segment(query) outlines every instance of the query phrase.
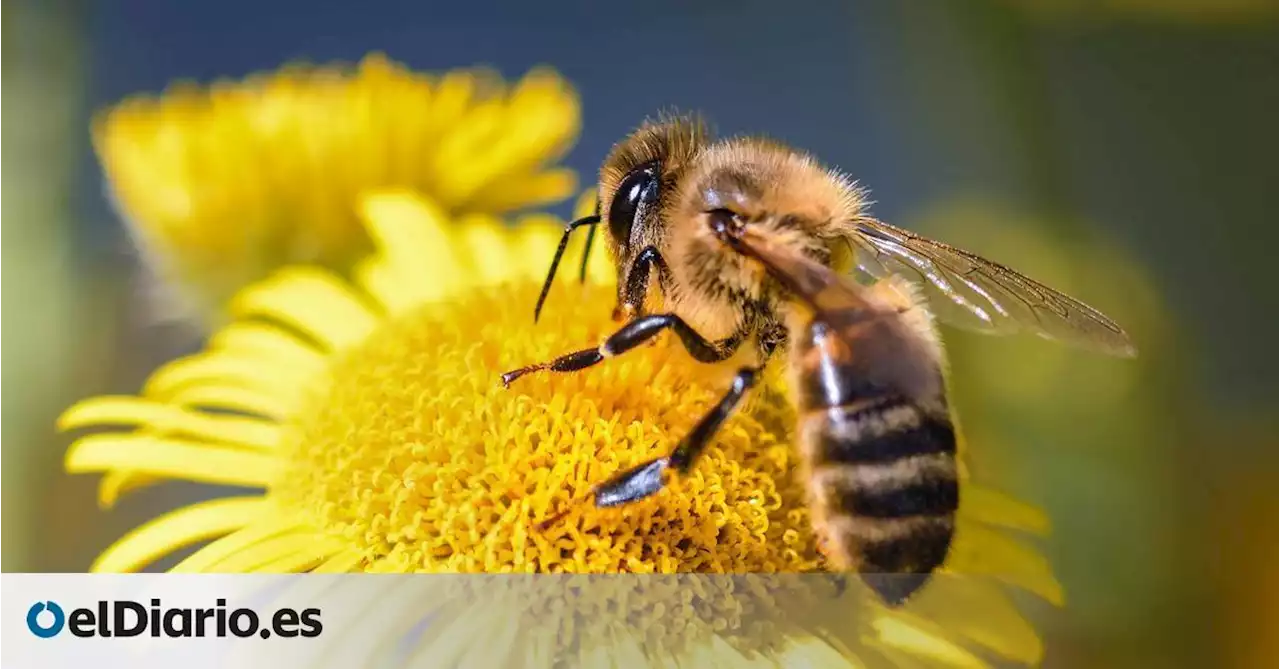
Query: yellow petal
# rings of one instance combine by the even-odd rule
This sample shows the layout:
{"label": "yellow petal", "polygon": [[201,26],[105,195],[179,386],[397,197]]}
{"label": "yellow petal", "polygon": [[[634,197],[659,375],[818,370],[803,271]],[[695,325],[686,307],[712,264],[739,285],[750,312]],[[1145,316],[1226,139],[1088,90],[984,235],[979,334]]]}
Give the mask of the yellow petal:
{"label": "yellow petal", "polygon": [[207,565],[202,571],[213,573],[249,573],[257,571],[268,573],[291,573],[295,570],[285,568],[291,564],[309,567],[318,564],[330,555],[342,548],[342,543],[318,533],[295,530],[254,543]]}
{"label": "yellow petal", "polygon": [[878,635],[879,641],[887,645],[901,649],[909,653],[934,660],[946,666],[967,669],[982,669],[988,665],[982,660],[963,648],[926,629],[921,625],[910,622],[904,617],[895,616],[891,617],[879,617],[871,625]]}
{"label": "yellow petal", "polygon": [[1034,628],[1021,614],[1004,592],[995,586],[986,578],[962,575],[939,574],[913,605],[912,612],[925,619],[950,638],[968,639],[993,651],[1006,658],[1027,664],[1038,664],[1043,654],[1043,646]]}
{"label": "yellow petal", "polygon": [[233,355],[212,351],[179,359],[164,365],[149,378],[142,394],[166,398],[183,387],[198,386],[245,388],[286,398],[296,395],[312,378],[311,374],[291,373],[288,367],[262,364]]}
{"label": "yellow petal", "polygon": [[[868,666],[878,669],[937,669],[941,666],[945,666],[939,662],[897,647],[879,643],[877,639],[871,638],[868,644],[874,647],[875,655],[875,661]],[[989,663],[982,666],[994,668]]]}
{"label": "yellow petal", "polygon": [[450,224],[443,211],[435,204],[417,195],[402,191],[374,192],[360,199],[359,208],[382,259],[388,264],[387,273],[405,280],[404,289],[415,289],[423,299],[436,299],[452,293],[458,286],[465,285],[465,277],[455,249],[450,243],[448,231]]}
{"label": "yellow petal", "polygon": [[270,279],[241,291],[232,301],[230,307],[232,313],[239,318],[259,316],[273,319],[300,330],[330,348],[337,349],[362,341],[377,325],[378,319],[366,303],[353,294],[347,284],[331,273],[317,269],[294,267],[279,272]]}
{"label": "yellow petal", "polygon": [[533,206],[561,201],[573,193],[577,186],[577,175],[570,169],[551,169],[536,174],[520,175],[509,181],[501,181],[490,184],[476,193],[472,199],[472,208],[494,211],[501,211],[521,206]]}
{"label": "yellow petal", "polygon": [[831,645],[820,638],[810,636],[791,641],[779,656],[780,666],[785,667],[825,667],[838,668],[863,666],[855,658],[847,657]]}
{"label": "yellow petal", "polygon": [[300,528],[295,520],[275,515],[275,510],[271,509],[264,517],[260,517],[257,522],[207,545],[186,558],[172,569],[171,573],[196,573],[207,572],[210,566],[217,564],[227,558],[262,542],[278,536],[299,532]]}
{"label": "yellow petal", "polygon": [[[466,113],[468,105],[472,99],[480,78],[477,72],[457,71],[448,71],[441,77],[433,93],[430,110],[423,125],[432,140],[437,140],[439,135],[451,129],[450,126]],[[423,160],[419,155],[418,160]]]}
{"label": "yellow petal", "polygon": [[438,196],[440,201],[454,207],[462,205],[468,201],[477,188],[493,178],[503,159],[500,153],[482,150],[482,145],[487,144],[502,120],[502,105],[498,100],[474,106],[469,112],[451,131],[444,139],[437,152],[432,158],[437,170],[448,171],[448,179],[438,182],[440,189]]}
{"label": "yellow petal", "polygon": [[288,574],[307,573],[312,571],[314,567],[325,562],[338,548],[333,546],[320,546],[315,549],[310,549],[285,555],[273,561],[248,570],[251,573]]}
{"label": "yellow petal", "polygon": [[282,328],[260,321],[243,321],[233,323],[216,332],[210,339],[209,347],[257,359],[268,356],[271,363],[315,371],[326,363],[325,355],[309,342]]}
{"label": "yellow petal", "polygon": [[1036,594],[1058,606],[1064,605],[1063,589],[1054,576],[1051,566],[1046,556],[1006,533],[975,523],[960,522],[947,564],[947,570],[964,575],[987,575]]}
{"label": "yellow petal", "polygon": [[73,443],[65,456],[65,468],[70,473],[121,470],[131,470],[157,476],[220,484],[265,487],[273,480],[280,464],[279,460],[273,456],[198,442],[138,435],[105,434],[82,437]]}
{"label": "yellow petal", "polygon": [[58,428],[64,431],[91,426],[120,425],[135,425],[159,432],[178,434],[220,443],[234,444],[260,450],[271,450],[279,445],[281,426],[259,420],[228,416],[209,415],[138,397],[122,397],[102,396],[83,401],[71,407],[59,419]]}
{"label": "yellow petal", "polygon": [[368,292],[389,315],[397,315],[418,307],[433,298],[425,295],[420,284],[405,281],[403,277],[396,273],[383,257],[373,256],[358,263],[353,270],[353,275],[358,284]]}
{"label": "yellow petal", "polygon": [[[544,279],[563,233],[564,224],[557,224],[553,217],[536,215],[523,217],[516,222],[510,245],[517,264],[507,271],[526,279],[540,282]],[[577,282],[582,249],[587,234],[585,230],[579,229],[566,247],[557,277],[562,281],[571,280]]]}
{"label": "yellow petal", "polygon": [[1049,519],[1041,509],[986,487],[971,484],[962,494],[960,512],[961,516],[980,522],[1042,535],[1048,534],[1050,527]]}
{"label": "yellow petal", "polygon": [[98,495],[98,505],[104,509],[110,509],[120,497],[129,492],[155,483],[164,480],[163,478],[128,470],[118,470],[105,473],[99,484]]}
{"label": "yellow petal", "polygon": [[293,414],[300,398],[297,393],[292,392],[286,397],[255,389],[229,386],[205,385],[183,387],[163,394],[169,402],[177,405],[207,409],[220,409],[254,415],[267,419],[281,421]]}
{"label": "yellow petal", "polygon": [[349,549],[332,556],[312,570],[311,573],[348,573],[354,571],[357,566],[362,562],[363,557],[359,550]]}
{"label": "yellow petal", "polygon": [[166,513],[131,531],[102,553],[89,570],[96,573],[132,572],[175,550],[194,543],[222,535],[248,525],[262,515],[265,503],[261,497],[232,497],[198,503]]}
{"label": "yellow petal", "polygon": [[468,221],[459,224],[456,231],[459,246],[466,249],[464,256],[470,261],[470,270],[476,285],[486,286],[499,284],[509,279],[512,267],[521,266],[521,259],[513,255],[514,250],[507,243],[510,238],[506,233],[503,225],[495,219],[475,217]]}

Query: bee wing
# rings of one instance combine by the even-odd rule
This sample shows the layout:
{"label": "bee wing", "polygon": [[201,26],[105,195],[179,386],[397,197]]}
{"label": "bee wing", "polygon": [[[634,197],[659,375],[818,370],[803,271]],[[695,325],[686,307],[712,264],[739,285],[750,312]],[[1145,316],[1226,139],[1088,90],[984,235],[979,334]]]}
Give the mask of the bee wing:
{"label": "bee wing", "polygon": [[1131,357],[1137,353],[1124,330],[1102,313],[1075,299],[1054,290],[1009,268],[960,249],[872,219],[859,219],[853,241],[857,248],[856,261],[860,271],[878,278],[893,272],[917,280],[923,285],[931,308],[940,320],[952,325],[989,334],[1033,333],[1043,337],[1117,356]]}

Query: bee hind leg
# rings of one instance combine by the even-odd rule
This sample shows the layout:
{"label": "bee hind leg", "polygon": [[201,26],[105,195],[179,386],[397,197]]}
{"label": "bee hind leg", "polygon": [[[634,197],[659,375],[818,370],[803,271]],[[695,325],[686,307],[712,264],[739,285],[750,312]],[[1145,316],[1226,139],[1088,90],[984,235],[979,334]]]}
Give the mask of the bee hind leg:
{"label": "bee hind leg", "polygon": [[681,441],[669,455],[648,461],[616,475],[596,489],[594,497],[597,506],[603,507],[620,505],[646,497],[659,491],[666,483],[667,471],[673,468],[681,473],[687,472],[696,461],[721,425],[726,421],[746,394],[758,381],[761,369],[753,367],[745,367],[738,371],[730,388],[713,409],[703,416],[696,426]]}

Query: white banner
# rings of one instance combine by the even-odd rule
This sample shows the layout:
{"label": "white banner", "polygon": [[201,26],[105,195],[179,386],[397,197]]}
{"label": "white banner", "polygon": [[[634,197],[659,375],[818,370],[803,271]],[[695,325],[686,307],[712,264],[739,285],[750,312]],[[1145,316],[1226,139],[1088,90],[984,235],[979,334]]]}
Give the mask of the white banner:
{"label": "white banner", "polygon": [[6,669],[82,669],[256,667],[483,667],[738,665],[764,656],[771,665],[813,664],[816,652],[845,666],[881,666],[886,659],[919,655],[916,660],[946,657],[954,664],[976,660],[981,648],[1008,650],[1008,639],[1025,638],[1026,655],[1038,654],[1038,640],[1021,619],[992,606],[1005,600],[984,580],[936,574],[923,596],[905,609],[886,606],[854,576],[846,580],[832,575],[292,575],[172,575],[2,574],[0,663]]}
{"label": "white banner", "polygon": [[[326,621],[315,603],[323,597],[301,595],[295,606],[279,598],[298,577],[270,576],[24,574],[2,574],[2,663],[5,668],[95,667],[112,668],[159,666],[186,668],[237,666],[240,659],[299,658],[323,636]],[[287,660],[282,666],[301,666]]]}

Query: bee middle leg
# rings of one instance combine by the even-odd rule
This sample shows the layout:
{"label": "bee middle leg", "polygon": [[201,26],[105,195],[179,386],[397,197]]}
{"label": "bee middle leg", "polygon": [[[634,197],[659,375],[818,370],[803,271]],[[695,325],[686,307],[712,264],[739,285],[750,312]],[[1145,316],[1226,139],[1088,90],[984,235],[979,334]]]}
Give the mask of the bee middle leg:
{"label": "bee middle leg", "polygon": [[530,373],[545,370],[564,372],[581,370],[599,363],[606,359],[630,350],[651,339],[665,329],[673,330],[692,357],[701,362],[709,363],[723,361],[732,356],[745,338],[745,333],[735,333],[726,339],[714,342],[707,340],[676,314],[656,314],[637,318],[629,322],[608,338],[600,346],[569,353],[548,362],[531,365],[504,373],[501,378],[504,387],[508,387],[515,380]]}
{"label": "bee middle leg", "polygon": [[761,367],[744,367],[738,371],[730,388],[715,407],[705,414],[695,427],[686,435],[669,455],[648,461],[616,475],[594,490],[595,504],[600,507],[616,506],[637,500],[658,492],[665,484],[667,470],[672,468],[681,473],[687,472],[696,461],[719,428],[733,412],[744,396],[759,380]]}

